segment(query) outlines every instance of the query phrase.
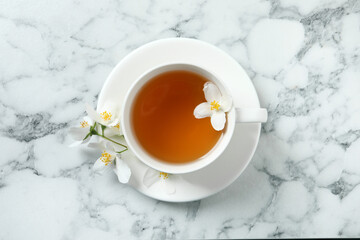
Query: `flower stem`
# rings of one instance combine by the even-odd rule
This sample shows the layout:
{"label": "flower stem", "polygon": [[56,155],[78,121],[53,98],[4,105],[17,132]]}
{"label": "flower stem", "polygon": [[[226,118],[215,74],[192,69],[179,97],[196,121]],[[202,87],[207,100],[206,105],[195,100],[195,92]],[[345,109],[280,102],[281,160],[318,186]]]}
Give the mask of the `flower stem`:
{"label": "flower stem", "polygon": [[127,148],[121,151],[117,152],[119,154],[124,152],[128,150]]}
{"label": "flower stem", "polygon": [[119,145],[127,149],[128,147],[125,145],[117,142],[105,136],[101,135],[98,135],[101,137],[107,140]]}
{"label": "flower stem", "polygon": [[90,128],[90,132],[89,133],[86,137],[85,139],[89,136],[96,135],[101,137],[109,141],[121,146],[125,148],[126,149],[120,152],[122,152],[127,150],[129,148],[126,145],[119,143],[105,136],[104,135],[104,131],[106,127],[106,126],[99,124],[101,125],[102,133],[103,134],[99,134],[95,129],[97,122],[95,122],[93,126]]}

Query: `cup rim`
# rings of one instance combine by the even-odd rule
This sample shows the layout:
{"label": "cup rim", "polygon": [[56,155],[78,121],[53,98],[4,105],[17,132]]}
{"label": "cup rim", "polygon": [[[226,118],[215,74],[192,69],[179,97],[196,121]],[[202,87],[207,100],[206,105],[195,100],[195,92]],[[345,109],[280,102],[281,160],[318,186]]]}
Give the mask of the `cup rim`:
{"label": "cup rim", "polygon": [[[230,92],[220,78],[210,71],[202,66],[194,64],[179,62],[173,62],[158,65],[146,71],[136,79],[127,91],[121,111],[121,120],[122,130],[130,150],[134,153],[137,158],[146,165],[161,172],[164,172],[174,174],[183,174],[193,172],[201,169],[207,166],[216,160],[223,152],[227,147],[233,135],[235,128],[235,114],[234,105],[227,113],[226,131],[222,133],[220,138],[210,151],[200,158],[189,162],[180,164],[170,163],[156,159],[146,152],[136,140],[130,124],[132,104],[140,89],[150,80],[154,77],[164,72],[176,70],[183,70],[192,71],[188,69],[179,69],[179,66],[185,67],[189,67],[193,69],[197,69],[211,76],[212,78],[206,77],[218,87],[222,93],[228,93]],[[162,70],[160,69],[175,67],[174,69],[166,70]],[[205,75],[194,70],[194,72],[203,76]],[[141,83],[142,80],[147,77],[147,79]],[[155,74],[154,72],[161,70]],[[137,91],[134,93],[134,89]]]}

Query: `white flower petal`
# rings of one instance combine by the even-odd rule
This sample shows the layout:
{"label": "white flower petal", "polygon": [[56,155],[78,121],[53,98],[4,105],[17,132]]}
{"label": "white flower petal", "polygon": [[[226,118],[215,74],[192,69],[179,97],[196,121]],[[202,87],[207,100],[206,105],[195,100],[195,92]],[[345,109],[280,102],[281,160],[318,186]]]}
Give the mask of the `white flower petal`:
{"label": "white flower petal", "polygon": [[194,114],[195,118],[199,119],[211,116],[211,105],[207,102],[205,102],[198,105],[197,106],[194,110]]}
{"label": "white flower petal", "polygon": [[111,127],[115,127],[118,123],[119,120],[118,119],[114,119],[112,120],[111,120],[107,122],[107,126]]}
{"label": "white flower petal", "polygon": [[89,136],[88,138],[82,141],[82,144],[84,144],[90,141],[91,137]]}
{"label": "white flower petal", "polygon": [[224,112],[220,110],[221,111],[214,111],[211,117],[211,123],[213,127],[216,131],[219,131],[223,129],[225,125],[226,119],[225,113]]}
{"label": "white flower petal", "polygon": [[[114,153],[116,156],[116,153],[125,149],[124,147],[109,141],[98,136],[94,136],[95,139],[98,139],[98,143],[94,142],[95,143],[89,143],[88,146],[95,149],[105,150],[109,153],[113,155]],[[118,142],[122,143],[124,140],[122,142],[120,137],[116,138],[110,138]]]}
{"label": "white flower petal", "polygon": [[116,156],[117,153],[116,152],[115,144],[109,141],[105,140],[105,149],[107,152],[113,156]]}
{"label": "white flower petal", "polygon": [[143,184],[148,188],[156,182],[160,180],[159,173],[159,172],[151,168],[148,168],[144,175],[143,180]]}
{"label": "white flower petal", "polygon": [[93,142],[88,144],[88,147],[96,149],[101,149],[99,150],[105,151],[112,155],[116,156],[116,151],[115,147],[113,143],[107,140],[105,140],[101,138],[101,139],[98,140],[98,142]]}
{"label": "white flower petal", "polygon": [[77,141],[73,142],[73,143],[68,146],[70,147],[76,147],[84,143],[82,142],[84,141]]}
{"label": "white flower petal", "polygon": [[111,156],[109,159],[112,163],[114,159],[115,160],[117,157],[117,153],[110,150],[106,150],[106,152],[110,154]]}
{"label": "white flower petal", "polygon": [[221,93],[217,86],[214,84],[210,82],[206,82],[203,89],[205,95],[206,101],[210,103],[214,101],[214,100],[219,102],[221,98]]}
{"label": "white flower petal", "polygon": [[165,179],[164,185],[165,183],[165,187],[167,194],[169,194],[170,195],[175,193],[176,191],[175,185],[170,181],[167,179],[166,181]]}
{"label": "white flower petal", "polygon": [[[120,152],[126,149],[125,147],[115,144],[113,144],[114,151],[119,152]],[[119,140],[118,142],[120,142]]]}
{"label": "white flower petal", "polygon": [[220,107],[224,112],[228,112],[231,109],[232,105],[232,98],[228,95],[223,95],[221,98],[220,103],[219,101]]}
{"label": "white flower petal", "polygon": [[119,135],[123,135],[122,126],[119,122],[119,128],[116,129],[119,131]]}
{"label": "white flower petal", "polygon": [[108,137],[111,137],[117,135],[122,135],[122,134],[119,128],[115,127],[107,127],[104,131],[104,135]]}
{"label": "white flower petal", "polygon": [[115,115],[112,116],[116,116],[116,113],[118,113],[120,109],[119,108],[119,107],[115,102],[111,101],[106,101],[103,106],[103,107],[99,108],[100,112],[106,111],[110,112]]}
{"label": "white flower petal", "polygon": [[84,119],[84,121],[88,122],[89,126],[92,126],[94,123],[93,119],[92,119],[88,116],[86,116],[82,119]]}
{"label": "white flower petal", "polygon": [[88,104],[86,104],[86,111],[89,117],[95,121],[100,123],[101,121],[102,123],[102,118],[101,118],[99,113],[98,113]]}
{"label": "white flower petal", "polygon": [[129,180],[131,175],[131,171],[128,165],[123,160],[118,157],[116,157],[116,161],[115,164],[116,166],[114,170],[118,178],[119,182],[123,183],[127,183]]}
{"label": "white flower petal", "polygon": [[69,131],[68,131],[70,135],[71,135],[74,140],[78,141],[82,141],[86,136],[89,132],[89,128],[87,127],[83,128],[79,127],[73,127],[69,128]]}
{"label": "white flower petal", "polygon": [[88,144],[87,146],[91,148],[103,150],[107,149],[105,147],[105,145],[103,141],[102,141],[98,142],[93,142]]}
{"label": "white flower petal", "polygon": [[104,162],[100,160],[102,159],[98,158],[94,164],[93,166],[93,170],[97,172],[104,170],[105,166],[106,166]]}
{"label": "white flower petal", "polygon": [[114,132],[116,132],[117,135],[121,135],[123,134],[122,131],[121,127],[120,120],[121,119],[117,118],[115,119],[114,119],[112,123],[108,125],[110,129],[111,128]]}
{"label": "white flower petal", "polygon": [[109,113],[111,113],[111,119],[107,121],[103,121],[103,124],[107,126],[112,126],[112,127],[118,124],[120,120],[120,106],[114,102],[110,101],[107,101],[99,111],[99,112],[103,112],[106,111]]}

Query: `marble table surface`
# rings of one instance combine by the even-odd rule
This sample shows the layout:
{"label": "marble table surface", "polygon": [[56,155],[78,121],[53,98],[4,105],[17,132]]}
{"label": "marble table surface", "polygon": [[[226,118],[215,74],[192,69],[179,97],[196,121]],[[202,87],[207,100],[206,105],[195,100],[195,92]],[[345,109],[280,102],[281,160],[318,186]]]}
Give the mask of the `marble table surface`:
{"label": "marble table surface", "polygon": [[[154,0],[150,1],[80,0],[46,1],[2,0],[0,4],[0,153],[0,239],[146,239],[306,237],[360,237],[360,0],[308,0],[178,1]],[[227,52],[243,66],[251,78],[258,92],[262,106],[269,110],[269,122],[263,125],[261,138],[254,158],[242,175],[228,188],[215,195],[200,201],[176,204],[153,200],[118,182],[114,174],[95,175],[91,169],[98,152],[80,148],[67,148],[72,141],[67,133],[68,127],[77,124],[84,114],[84,104],[88,102],[95,106],[101,87],[113,67],[128,53],[147,42],[167,37],[185,37],[199,39],[215,45]]]}

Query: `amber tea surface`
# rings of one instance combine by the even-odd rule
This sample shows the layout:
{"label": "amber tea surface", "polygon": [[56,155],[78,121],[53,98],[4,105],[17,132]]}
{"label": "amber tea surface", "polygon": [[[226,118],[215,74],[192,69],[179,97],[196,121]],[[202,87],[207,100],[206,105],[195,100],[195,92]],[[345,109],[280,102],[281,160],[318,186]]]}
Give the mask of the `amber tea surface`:
{"label": "amber tea surface", "polygon": [[173,163],[186,163],[197,159],[209,152],[218,141],[222,133],[214,130],[211,125],[210,118],[196,119],[193,114],[195,107],[199,104],[206,101],[204,96],[203,87],[208,80],[202,76],[192,72],[180,70],[176,70],[160,74],[149,81],[138,93],[133,104],[131,120],[133,129],[138,141],[147,152],[162,161]]}

